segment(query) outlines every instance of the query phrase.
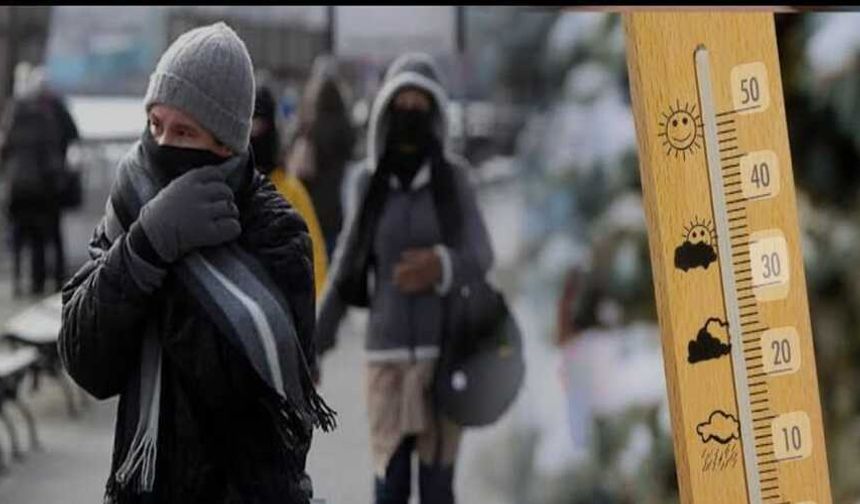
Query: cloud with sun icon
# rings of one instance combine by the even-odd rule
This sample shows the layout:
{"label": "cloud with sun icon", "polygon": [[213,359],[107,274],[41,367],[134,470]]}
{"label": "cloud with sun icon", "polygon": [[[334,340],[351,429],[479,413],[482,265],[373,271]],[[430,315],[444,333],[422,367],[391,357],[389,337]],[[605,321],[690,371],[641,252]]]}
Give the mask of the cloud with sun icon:
{"label": "cloud with sun icon", "polygon": [[686,103],[682,106],[678,101],[674,107],[670,105],[668,113],[664,112],[659,123],[660,131],[659,135],[662,139],[667,155],[672,155],[676,158],[681,157],[685,160],[688,155],[694,154],[696,150],[702,147],[703,127],[700,116],[696,110],[696,106]]}
{"label": "cloud with sun icon", "polygon": [[716,233],[712,223],[708,221],[699,221],[697,216],[684,230],[682,244],[675,249],[674,263],[676,268],[686,271],[698,267],[705,269],[717,259],[716,247]]}

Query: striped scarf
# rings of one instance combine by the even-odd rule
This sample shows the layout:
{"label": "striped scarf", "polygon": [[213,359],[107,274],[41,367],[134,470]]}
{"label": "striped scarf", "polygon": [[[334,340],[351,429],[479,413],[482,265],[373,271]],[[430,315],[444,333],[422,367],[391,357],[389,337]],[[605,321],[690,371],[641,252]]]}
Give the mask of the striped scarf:
{"label": "striped scarf", "polygon": [[[170,267],[224,337],[247,358],[256,372],[278,396],[278,431],[288,448],[307,445],[314,425],[330,431],[335,425],[334,413],[316,393],[285,297],[258,259],[244,250],[236,241],[216,247],[202,248],[188,254]],[[135,434],[123,462],[115,472],[116,482],[122,486],[131,485],[138,493],[152,491],[155,476],[162,365],[162,352],[154,324],[149,324],[143,338],[139,373],[133,375],[128,391],[138,394],[139,413]],[[111,243],[128,230],[139,214],[140,209],[164,187],[164,176],[151,166],[139,142],[120,165],[106,208],[106,235]],[[234,188],[241,183],[249,159],[246,154],[227,160],[237,166],[227,181]]]}

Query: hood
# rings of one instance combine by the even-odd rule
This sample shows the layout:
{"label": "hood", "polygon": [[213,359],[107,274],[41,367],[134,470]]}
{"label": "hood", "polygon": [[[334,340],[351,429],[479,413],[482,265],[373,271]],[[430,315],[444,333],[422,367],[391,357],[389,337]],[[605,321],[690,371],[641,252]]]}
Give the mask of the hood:
{"label": "hood", "polygon": [[328,85],[333,86],[339,96],[339,100],[343,102],[344,94],[339,81],[336,62],[330,55],[320,55],[315,59],[308,79],[304,88],[300,99],[299,114],[299,122],[303,127],[303,129],[307,129],[316,121],[316,110],[324,87]]}
{"label": "hood", "polygon": [[408,53],[399,57],[391,64],[386,72],[382,86],[375,98],[370,115],[367,139],[368,168],[374,172],[384,150],[384,146],[389,120],[388,106],[398,91],[406,87],[416,87],[428,93],[435,102],[437,114],[434,120],[434,131],[441,144],[443,152],[447,151],[449,120],[447,111],[448,107],[448,98],[441,81],[441,75],[438,68],[430,56],[422,53]]}

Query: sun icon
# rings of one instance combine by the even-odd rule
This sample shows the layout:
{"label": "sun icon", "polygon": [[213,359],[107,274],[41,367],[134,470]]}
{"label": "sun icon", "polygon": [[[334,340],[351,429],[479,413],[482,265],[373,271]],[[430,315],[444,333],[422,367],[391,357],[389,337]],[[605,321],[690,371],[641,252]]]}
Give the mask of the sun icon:
{"label": "sun icon", "polygon": [[703,145],[699,142],[703,136],[702,131],[703,125],[694,105],[686,104],[682,108],[679,101],[675,106],[670,106],[669,113],[664,113],[659,125],[661,129],[659,135],[663,140],[667,155],[674,153],[676,158],[682,156],[684,160],[688,154],[692,154]]}
{"label": "sun icon", "polygon": [[711,221],[699,221],[697,216],[696,219],[689,224],[691,225],[685,227],[683,236],[685,241],[693,245],[700,243],[714,248],[716,244],[716,233]]}
{"label": "sun icon", "polygon": [[709,265],[718,260],[717,251],[717,238],[715,229],[710,220],[699,220],[697,215],[691,223],[684,227],[683,242],[675,249],[674,262],[676,268],[686,272],[696,268],[701,268],[707,270]]}

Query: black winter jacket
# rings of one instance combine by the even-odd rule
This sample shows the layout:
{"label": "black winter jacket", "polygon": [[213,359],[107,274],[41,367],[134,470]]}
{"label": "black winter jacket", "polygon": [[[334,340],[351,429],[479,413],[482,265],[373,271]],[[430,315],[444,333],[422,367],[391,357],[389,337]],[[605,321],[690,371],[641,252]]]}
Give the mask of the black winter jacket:
{"label": "black winter jacket", "polygon": [[[138,373],[142,331],[147,322],[157,323],[164,357],[157,460],[154,495],[145,499],[119,489],[111,475],[107,484],[109,496],[116,490],[115,503],[126,504],[149,502],[186,504],[201,503],[307,503],[307,498],[300,489],[301,476],[287,474],[284,449],[263,397],[264,384],[247,361],[234,350],[170,271],[161,287],[149,296],[139,289],[130,274],[127,248],[121,245],[128,235],[122,235],[109,247],[102,220],[90,243],[90,259],[63,289],[63,320],[58,349],[68,372],[87,391],[101,400],[120,394],[112,467],[112,475],[128,451],[135,430],[136,414],[124,413],[125,390],[131,373]],[[314,293],[311,242],[303,219],[264,177],[256,172],[236,195],[242,229],[240,243],[267,267],[290,304],[305,355],[313,357]],[[309,447],[303,447],[299,458],[304,461]]]}

